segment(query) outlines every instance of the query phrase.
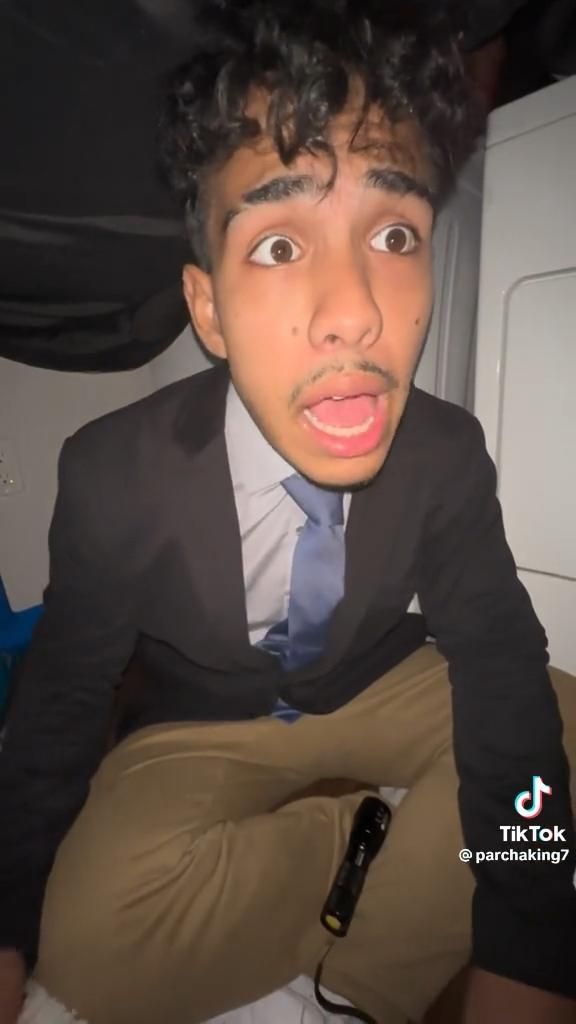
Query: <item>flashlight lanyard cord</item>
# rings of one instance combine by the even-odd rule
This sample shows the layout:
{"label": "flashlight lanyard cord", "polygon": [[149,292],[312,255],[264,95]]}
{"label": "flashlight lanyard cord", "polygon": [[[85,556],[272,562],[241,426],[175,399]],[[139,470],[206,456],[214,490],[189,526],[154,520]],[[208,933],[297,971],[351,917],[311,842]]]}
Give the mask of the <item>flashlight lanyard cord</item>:
{"label": "flashlight lanyard cord", "polygon": [[363,1011],[344,1004],[337,1003],[330,1000],[323,995],[320,989],[322,971],[326,957],[332,947],[332,943],[322,957],[316,969],[314,977],[314,991],[315,997],[319,1005],[325,1010],[331,1014],[335,1014],[346,1017],[365,1022],[365,1024],[377,1024],[375,1019]]}

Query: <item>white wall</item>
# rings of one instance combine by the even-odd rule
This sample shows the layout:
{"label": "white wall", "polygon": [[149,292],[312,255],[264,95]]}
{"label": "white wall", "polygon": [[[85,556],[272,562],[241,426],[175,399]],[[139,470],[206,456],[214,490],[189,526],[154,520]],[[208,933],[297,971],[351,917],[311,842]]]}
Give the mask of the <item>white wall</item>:
{"label": "white wall", "polygon": [[179,379],[208,368],[212,363],[189,327],[168,349],[149,364],[152,391],[157,390]]}
{"label": "white wall", "polygon": [[435,302],[426,342],[415,379],[418,386],[449,401],[471,408],[473,399],[474,344],[477,300],[481,224],[482,218],[482,193],[484,148],[482,144],[461,171],[454,193],[440,212],[434,228],[433,245]]}
{"label": "white wall", "polygon": [[171,381],[205,368],[209,363],[188,329],[170,348],[147,366],[133,371],[102,374],[66,373],[35,368],[0,358],[0,441],[12,441],[23,483],[23,490],[8,496],[0,496],[0,572],[13,609],[18,610],[40,602],[48,577],[47,534],[56,494],[57,460],[63,441],[82,425],[107,412],[135,401]]}

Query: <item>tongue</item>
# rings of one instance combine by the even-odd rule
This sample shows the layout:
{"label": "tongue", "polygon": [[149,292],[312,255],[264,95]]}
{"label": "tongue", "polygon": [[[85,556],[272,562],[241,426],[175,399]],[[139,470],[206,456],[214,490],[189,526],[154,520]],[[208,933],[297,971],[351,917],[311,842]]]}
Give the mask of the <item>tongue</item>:
{"label": "tongue", "polygon": [[310,411],[317,419],[331,426],[354,427],[364,422],[375,412],[376,398],[371,395],[359,395],[338,400],[327,398],[311,406]]}

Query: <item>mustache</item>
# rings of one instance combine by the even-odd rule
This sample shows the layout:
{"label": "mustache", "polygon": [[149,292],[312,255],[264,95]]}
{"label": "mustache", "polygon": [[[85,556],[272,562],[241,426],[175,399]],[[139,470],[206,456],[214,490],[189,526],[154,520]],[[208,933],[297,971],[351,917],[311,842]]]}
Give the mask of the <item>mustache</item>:
{"label": "mustache", "polygon": [[327,364],[313,371],[299,384],[294,387],[289,397],[289,405],[295,404],[304,390],[329,375],[356,372],[370,373],[381,377],[385,383],[385,391],[388,392],[398,388],[399,384],[398,378],[390,371],[369,360],[356,360],[352,363],[335,363]]}

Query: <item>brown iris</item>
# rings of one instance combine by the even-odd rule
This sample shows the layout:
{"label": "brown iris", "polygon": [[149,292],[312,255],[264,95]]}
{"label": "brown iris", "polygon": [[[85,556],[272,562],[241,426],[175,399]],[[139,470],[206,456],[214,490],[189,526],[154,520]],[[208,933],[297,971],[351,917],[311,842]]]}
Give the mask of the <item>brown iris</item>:
{"label": "brown iris", "polygon": [[272,259],[277,263],[285,263],[290,261],[293,255],[293,245],[287,238],[278,238],[271,246],[270,251]]}
{"label": "brown iris", "polygon": [[402,253],[410,242],[406,230],[401,227],[396,227],[389,230],[386,236],[386,244],[389,251],[395,253]]}

